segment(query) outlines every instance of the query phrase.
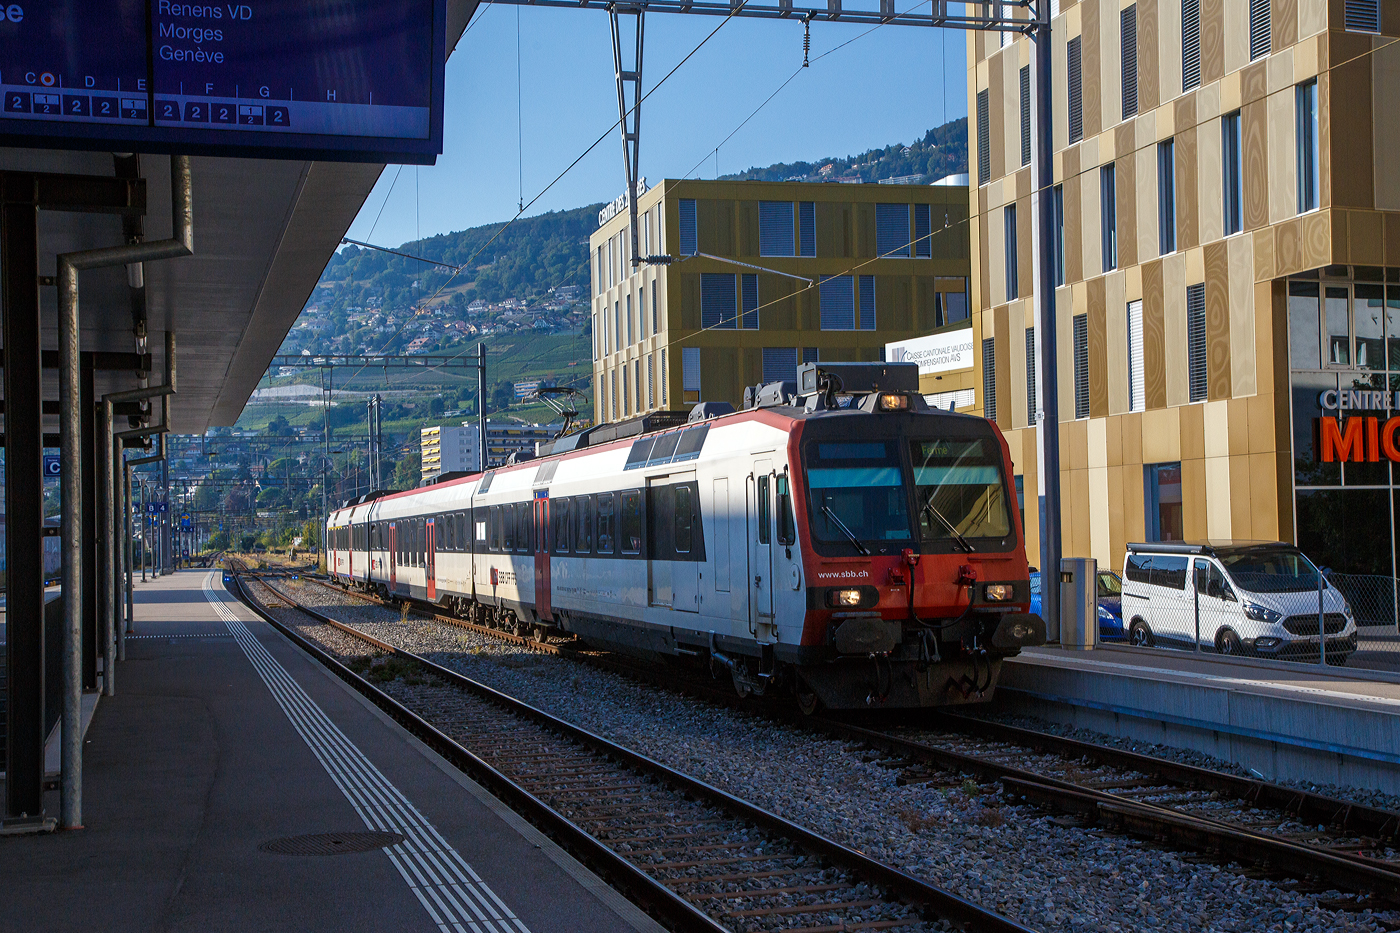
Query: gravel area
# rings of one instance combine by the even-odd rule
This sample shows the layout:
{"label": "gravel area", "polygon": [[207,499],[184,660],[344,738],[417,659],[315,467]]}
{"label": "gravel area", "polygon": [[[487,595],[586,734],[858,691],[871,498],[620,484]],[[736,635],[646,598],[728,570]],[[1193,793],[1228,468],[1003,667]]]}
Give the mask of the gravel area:
{"label": "gravel area", "polygon": [[407,618],[305,580],[277,584],[308,605],[630,747],[1036,929],[1047,931],[1308,931],[1324,932],[1400,930],[1400,913],[1343,908],[1353,897],[1337,892],[1299,893],[1288,885],[1250,877],[1243,870],[1207,864],[1124,837],[1105,836],[1035,809],[1004,805],[996,789],[969,782],[955,789],[897,782],[901,772],[884,766],[867,750],[665,692],[561,658],[543,655],[442,624]]}

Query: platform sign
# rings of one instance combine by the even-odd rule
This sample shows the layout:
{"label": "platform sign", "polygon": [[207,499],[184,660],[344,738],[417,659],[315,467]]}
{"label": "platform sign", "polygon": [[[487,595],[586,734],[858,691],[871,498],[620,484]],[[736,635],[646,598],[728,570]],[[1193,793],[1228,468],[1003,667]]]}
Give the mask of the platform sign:
{"label": "platform sign", "polygon": [[25,0],[0,6],[0,144],[108,150],[124,145],[142,151],[253,157],[432,163],[441,150],[446,0],[338,0],[334,3],[308,3],[303,0],[250,0],[246,3],[193,3],[159,0]]}
{"label": "platform sign", "polygon": [[146,512],[151,515],[162,514],[168,512],[168,503],[162,502],[151,502],[146,504]]}
{"label": "platform sign", "polygon": [[192,519],[190,515],[186,514],[181,516],[180,521],[182,531],[183,530],[190,530],[192,527]]}
{"label": "platform sign", "polygon": [[43,463],[42,468],[44,477],[48,478],[61,477],[61,459],[60,455],[43,455]]}

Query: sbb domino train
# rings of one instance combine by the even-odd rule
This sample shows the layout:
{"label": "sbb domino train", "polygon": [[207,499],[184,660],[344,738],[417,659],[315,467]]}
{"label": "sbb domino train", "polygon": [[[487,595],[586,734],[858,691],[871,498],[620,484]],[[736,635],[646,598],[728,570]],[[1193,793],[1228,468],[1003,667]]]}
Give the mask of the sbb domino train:
{"label": "sbb domino train", "polygon": [[332,512],[328,524],[328,568],[335,581],[393,598],[428,603],[477,622],[520,632],[566,632],[594,645],[638,656],[701,665],[731,678],[739,693],[790,690],[802,709],[940,706],[989,698],[1004,658],[1046,640],[1043,620],[1031,613],[1028,569],[1006,444],[994,423],[931,408],[918,392],[915,364],[805,364],[797,380],[747,389],[744,408],[704,402],[689,413],[662,412],[564,437],[541,448],[537,458],[403,492],[367,496]]}

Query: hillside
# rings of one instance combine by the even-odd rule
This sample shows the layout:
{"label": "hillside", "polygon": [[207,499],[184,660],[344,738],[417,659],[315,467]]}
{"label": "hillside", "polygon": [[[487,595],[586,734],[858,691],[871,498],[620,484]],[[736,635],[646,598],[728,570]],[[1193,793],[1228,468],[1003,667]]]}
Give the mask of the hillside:
{"label": "hillside", "polygon": [[774,181],[804,181],[843,180],[870,183],[890,178],[907,178],[912,183],[927,184],[949,175],[968,172],[967,119],[962,118],[930,130],[920,139],[906,145],[898,143],[843,158],[830,158],[809,162],[780,163],[720,177],[724,179]]}

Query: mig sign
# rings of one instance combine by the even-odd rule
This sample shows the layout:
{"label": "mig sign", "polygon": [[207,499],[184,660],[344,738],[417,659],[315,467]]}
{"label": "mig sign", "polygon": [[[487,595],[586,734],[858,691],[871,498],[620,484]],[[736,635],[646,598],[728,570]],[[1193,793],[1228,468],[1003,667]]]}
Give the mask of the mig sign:
{"label": "mig sign", "polygon": [[110,150],[122,142],[142,151],[257,157],[432,163],[442,149],[442,91],[446,24],[445,0],[338,0],[334,3],[309,3],[304,0],[250,0],[246,3],[190,3],[173,0],[25,0],[0,6],[0,144]]}

